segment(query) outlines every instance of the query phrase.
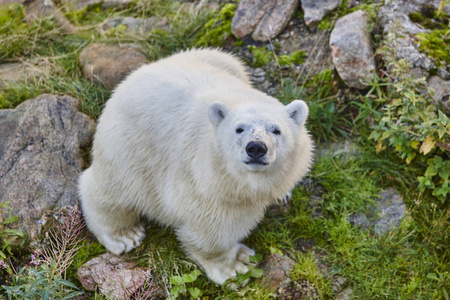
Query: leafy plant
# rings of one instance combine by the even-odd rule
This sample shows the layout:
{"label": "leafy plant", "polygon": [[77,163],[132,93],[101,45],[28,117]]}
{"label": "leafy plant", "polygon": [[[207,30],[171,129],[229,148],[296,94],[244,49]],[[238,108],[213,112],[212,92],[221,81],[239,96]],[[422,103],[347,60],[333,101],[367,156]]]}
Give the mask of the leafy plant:
{"label": "leafy plant", "polygon": [[178,275],[170,277],[170,281],[173,286],[170,292],[170,299],[178,299],[181,295],[188,296],[192,299],[196,299],[202,296],[202,292],[199,288],[195,287],[190,283],[194,283],[201,274],[201,271],[197,270],[197,269],[189,273],[179,276]]}
{"label": "leafy plant", "polygon": [[426,83],[424,78],[416,78],[410,74],[410,65],[403,59],[397,61],[388,58],[388,53],[386,57],[390,71],[397,80],[392,86],[393,92],[388,97],[393,100],[387,102],[382,109],[383,113],[378,120],[378,124],[372,127],[373,131],[368,138],[377,141],[377,152],[385,150],[389,145],[408,163],[424,163],[428,166],[423,175],[418,177],[420,191],[431,190],[433,195],[443,202],[447,199],[447,194],[450,194],[449,180],[450,170],[450,164],[448,152],[450,151],[450,120],[435,104],[429,95],[424,93]]}
{"label": "leafy plant", "polygon": [[56,232],[50,231],[51,238],[49,247],[40,252],[33,253],[31,257],[30,266],[24,267],[17,271],[13,268],[6,268],[10,273],[12,282],[10,286],[1,286],[5,289],[9,299],[71,299],[81,294],[76,286],[65,278],[65,272],[72,262],[77,250],[80,248],[80,243],[83,239],[82,232],[85,225],[81,217],[81,213],[75,205],[66,215],[62,221],[64,223],[56,225]]}
{"label": "leafy plant", "polygon": [[11,254],[11,248],[12,242],[18,238],[23,238],[24,235],[21,231],[7,228],[7,225],[11,224],[18,221],[20,219],[16,216],[12,216],[10,212],[12,208],[8,206],[9,202],[0,203],[0,238],[1,240],[0,259],[4,259],[7,258],[7,254]]}

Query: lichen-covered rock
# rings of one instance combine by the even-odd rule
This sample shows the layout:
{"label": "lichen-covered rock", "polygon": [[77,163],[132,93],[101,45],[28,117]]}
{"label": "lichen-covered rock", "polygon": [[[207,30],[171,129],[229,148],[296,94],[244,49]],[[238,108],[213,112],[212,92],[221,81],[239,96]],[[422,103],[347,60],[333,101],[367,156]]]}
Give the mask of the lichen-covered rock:
{"label": "lichen-covered rock", "polygon": [[[384,34],[384,44],[388,46],[392,50],[390,55],[394,55],[397,60],[404,59],[410,64],[412,68],[421,68],[427,71],[437,68],[435,62],[418,49],[418,44],[414,37],[415,34],[423,32],[429,32],[429,30],[412,21],[409,15],[415,12],[419,12],[423,9],[429,7],[437,10],[441,4],[440,0],[394,0],[386,3],[379,11],[380,24],[382,25]],[[445,5],[442,10],[450,14],[450,5]]]}
{"label": "lichen-covered rock", "polygon": [[93,81],[102,84],[111,89],[112,89],[126,77],[130,72],[149,62],[142,53],[132,46],[118,46],[95,43],[84,48],[80,54],[79,59],[83,69],[84,76]]}
{"label": "lichen-covered rock", "polygon": [[12,224],[14,228],[26,233],[28,241],[37,241],[39,234],[39,221],[46,210],[54,207],[68,205],[72,206],[77,205],[78,201],[76,182],[83,165],[83,161],[80,154],[80,149],[88,147],[95,129],[95,122],[78,110],[79,101],[68,96],[42,95],[34,99],[29,100],[10,110],[0,110],[0,198],[2,202],[9,201],[9,205],[13,208],[12,215],[17,215],[21,221]]}
{"label": "lichen-covered rock", "polygon": [[232,25],[231,30],[234,36],[238,38],[243,38],[248,35],[252,34],[252,39],[259,41],[267,41],[278,35],[284,28],[290,19],[292,15],[298,6],[298,0],[289,0],[285,1],[279,0],[241,0],[232,21]]}
{"label": "lichen-covered rock", "polygon": [[367,88],[360,80],[366,80],[372,77],[375,66],[374,55],[370,35],[367,29],[369,22],[369,17],[365,11],[359,10],[340,18],[336,23],[330,35],[330,44],[333,62],[340,76],[348,86],[360,89]]}
{"label": "lichen-covered rock", "polygon": [[304,12],[304,17],[306,25],[310,26],[315,24],[321,20],[327,14],[338,7],[341,4],[342,0],[301,0],[301,5]]}
{"label": "lichen-covered rock", "polygon": [[114,299],[121,300],[128,299],[140,289],[146,290],[149,295],[152,294],[152,290],[150,276],[146,268],[138,267],[134,263],[124,261],[123,258],[115,256],[109,252],[92,259],[80,267],[77,271],[77,277],[85,290],[90,291],[94,291],[98,290],[109,299]]}

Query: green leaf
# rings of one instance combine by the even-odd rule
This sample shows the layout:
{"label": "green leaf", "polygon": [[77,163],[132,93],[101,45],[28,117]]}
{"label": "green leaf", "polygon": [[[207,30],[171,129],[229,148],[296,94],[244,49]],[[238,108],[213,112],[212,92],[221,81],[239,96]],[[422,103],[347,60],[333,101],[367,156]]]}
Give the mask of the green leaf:
{"label": "green leaf", "polygon": [[76,290],[78,290],[78,287],[69,281],[68,281],[64,279],[60,279],[60,283],[64,285],[72,288]]}
{"label": "green leaf", "polygon": [[263,257],[261,254],[255,254],[254,256],[250,256],[250,262],[255,263],[260,263],[258,262],[262,261]]}
{"label": "green leaf", "polygon": [[251,277],[255,278],[259,278],[263,275],[263,271],[262,269],[254,268],[250,270],[250,273]]}
{"label": "green leaf", "polygon": [[171,277],[170,278],[170,282],[175,285],[184,285],[185,282],[184,281],[182,277],[180,276],[173,276]]}
{"label": "green leaf", "polygon": [[3,223],[4,225],[9,224],[15,222],[19,220],[18,216],[10,216],[10,217],[6,219]]}
{"label": "green leaf", "polygon": [[428,273],[426,277],[430,279],[437,280],[435,281],[439,281],[439,279],[435,273]]}
{"label": "green leaf", "polygon": [[23,232],[19,231],[20,230],[11,229],[8,229],[4,230],[4,232],[5,233],[11,236],[18,236],[22,237],[24,236]]}
{"label": "green leaf", "polygon": [[194,287],[196,288],[189,288],[188,290],[192,298],[196,299],[200,297],[201,297],[202,293],[202,291],[198,288]]}

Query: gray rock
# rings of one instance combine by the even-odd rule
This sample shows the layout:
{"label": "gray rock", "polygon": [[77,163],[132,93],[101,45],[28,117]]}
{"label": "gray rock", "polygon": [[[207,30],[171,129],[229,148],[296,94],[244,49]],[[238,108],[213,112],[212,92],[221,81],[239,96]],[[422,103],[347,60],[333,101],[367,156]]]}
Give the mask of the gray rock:
{"label": "gray rock", "polygon": [[354,299],[353,294],[353,289],[350,287],[348,287],[336,296],[335,300],[350,300]]}
{"label": "gray rock", "polygon": [[368,228],[370,224],[370,222],[366,215],[362,214],[354,214],[350,216],[349,217],[349,221],[352,225],[360,227],[364,229]]}
{"label": "gray rock", "polygon": [[304,16],[305,22],[307,26],[313,25],[321,20],[327,14],[336,8],[341,4],[342,0],[301,0],[301,5],[304,12]]}
{"label": "gray rock", "polygon": [[379,193],[382,198],[377,204],[378,217],[375,223],[374,229],[377,234],[381,235],[385,233],[398,227],[402,218],[405,216],[406,211],[406,207],[401,196],[394,188],[390,188]]}
{"label": "gray rock", "polygon": [[272,39],[278,35],[286,26],[295,11],[298,7],[298,0],[283,0],[285,1],[278,0],[271,10],[266,13],[260,22],[255,29],[252,35],[252,39],[259,41],[268,41]]}
{"label": "gray rock", "polygon": [[340,76],[348,86],[360,89],[367,88],[360,80],[370,79],[373,75],[373,71],[375,68],[374,54],[372,50],[372,45],[370,35],[367,29],[369,22],[369,17],[365,11],[359,10],[340,18],[336,23],[330,35],[330,45],[332,53],[332,60]]}
{"label": "gray rock", "polygon": [[[149,274],[146,268],[138,267],[133,263],[124,261],[123,258],[115,256],[109,253],[107,253],[92,259],[80,267],[77,271],[77,277],[85,290],[90,291],[95,291],[98,289],[102,295],[105,295],[109,299],[118,299],[116,300],[129,299],[136,292],[146,284],[150,284],[149,278]],[[148,296],[152,295],[151,289]]]}
{"label": "gray rock", "polygon": [[107,30],[112,28],[116,28],[121,25],[126,26],[126,31],[133,33],[138,33],[142,34],[150,31],[154,29],[163,29],[167,27],[167,17],[161,17],[153,16],[153,17],[142,19],[143,18],[125,17],[114,17],[106,19],[103,24],[102,27],[103,30]]}
{"label": "gray rock", "polygon": [[31,23],[35,20],[39,18],[53,16],[56,23],[60,26],[61,30],[67,33],[76,33],[77,31],[76,27],[72,25],[64,15],[55,5],[51,0],[35,0],[32,2],[27,4],[25,19],[26,21]]}
{"label": "gray rock", "polygon": [[135,48],[129,45],[118,46],[94,43],[89,45],[82,50],[79,56],[80,62],[83,68],[83,72],[85,77],[95,82],[102,84],[111,89],[112,89],[119,83],[131,72],[148,62],[145,56]]}
{"label": "gray rock", "polygon": [[284,28],[290,19],[292,15],[298,6],[298,0],[289,0],[285,1],[279,0],[241,0],[232,21],[232,25],[231,30],[234,36],[238,38],[243,38],[253,32],[252,37],[254,40],[263,41],[267,41],[278,35]]}
{"label": "gray rock", "polygon": [[437,76],[433,76],[431,77],[430,77],[427,83],[428,88],[432,88],[434,91],[433,99],[436,101],[436,105],[440,105],[438,104],[441,103],[445,113],[449,114],[450,112],[450,103],[449,99],[450,93],[450,81],[446,81]]}
{"label": "gray rock", "polygon": [[17,63],[8,63],[0,64],[0,89],[12,83],[26,82],[37,78],[40,76],[49,75],[50,71],[48,64],[42,63]]}
{"label": "gray rock", "polygon": [[[380,23],[383,27],[384,35],[384,44],[391,48],[393,52],[389,55],[394,55],[396,60],[403,59],[409,62],[412,68],[422,68],[428,71],[436,68],[436,64],[429,58],[419,50],[417,44],[413,38],[413,35],[422,32],[428,32],[428,30],[415,23],[409,18],[409,13],[418,12],[427,5],[438,9],[441,2],[440,0],[394,0],[388,2],[380,9],[379,13]],[[445,5],[443,10],[449,14],[450,9],[450,5]]]}
{"label": "gray rock", "polygon": [[19,105],[16,109],[0,111],[0,198],[2,202],[9,201],[12,208],[12,215],[17,215],[21,221],[13,223],[15,229],[21,230],[26,234],[29,241],[36,241],[39,236],[39,221],[46,210],[55,207],[68,205],[72,206],[77,205],[78,201],[76,182],[83,165],[83,161],[80,154],[81,149],[87,147],[90,142],[95,129],[95,122],[78,110],[79,101],[68,96],[42,95]]}
{"label": "gray rock", "polygon": [[281,255],[277,253],[272,255],[263,263],[262,267],[264,274],[261,280],[266,287],[273,292],[277,291],[280,287],[284,287],[288,285],[290,281],[289,277],[291,272],[295,265],[295,261],[286,255]]}

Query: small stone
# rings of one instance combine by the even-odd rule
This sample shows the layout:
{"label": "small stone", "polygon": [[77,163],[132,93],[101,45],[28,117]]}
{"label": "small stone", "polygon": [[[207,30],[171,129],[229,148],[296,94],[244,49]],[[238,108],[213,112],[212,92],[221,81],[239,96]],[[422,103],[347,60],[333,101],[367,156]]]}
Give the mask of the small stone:
{"label": "small stone", "polygon": [[265,285],[268,289],[272,291],[276,291],[279,287],[287,284],[290,280],[289,276],[295,264],[295,261],[285,255],[281,255],[277,253],[271,255],[264,263],[262,266],[264,273],[262,280]]}
{"label": "small stone", "polygon": [[38,78],[38,77],[48,75],[50,71],[50,69],[48,65],[44,63],[5,63],[0,65],[0,89],[5,86],[12,83],[26,82]]}
{"label": "small stone", "polygon": [[69,2],[78,10],[94,5],[99,4],[101,4],[101,8],[104,9],[113,7],[117,8],[122,9],[126,8],[133,0],[73,0]]}
{"label": "small stone", "polygon": [[107,30],[112,28],[116,28],[120,25],[126,26],[126,31],[128,32],[139,33],[143,34],[148,32],[154,29],[164,29],[167,24],[167,17],[162,17],[164,18],[154,16],[149,18],[144,19],[131,17],[118,17],[108,18],[104,23],[102,27],[103,30]]}
{"label": "small stone", "polygon": [[336,296],[335,300],[352,300],[354,298],[353,295],[353,291],[351,287],[348,287],[339,294]]}
{"label": "small stone", "polygon": [[341,4],[342,0],[301,0],[301,5],[304,12],[304,17],[306,25],[309,26],[313,25],[320,21],[327,14],[338,7]]}
{"label": "small stone", "polygon": [[93,43],[89,45],[82,50],[79,57],[80,62],[83,68],[84,76],[93,81],[102,84],[111,89],[112,89],[126,77],[130,73],[148,62],[145,56],[139,51],[130,45],[120,47],[111,45]]}
{"label": "small stone", "polygon": [[360,82],[369,79],[373,76],[373,72],[375,68],[374,54],[372,50],[372,44],[370,34],[367,29],[369,21],[369,17],[365,11],[358,10],[339,19],[336,23],[334,28],[331,33],[329,42],[331,49],[333,62],[340,76],[348,86],[360,89],[367,87]]}
{"label": "small stone", "polygon": [[380,192],[381,200],[377,204],[378,217],[375,223],[375,233],[381,235],[385,233],[398,227],[402,218],[405,216],[406,211],[406,207],[404,203],[401,195],[393,188],[389,188]]}
{"label": "small stone", "polygon": [[364,229],[368,228],[370,224],[369,219],[363,214],[354,214],[350,216],[349,217],[349,221],[351,225],[357,226]]}
{"label": "small stone", "polygon": [[115,256],[109,253],[106,253],[98,257],[92,259],[80,267],[77,271],[77,277],[85,290],[90,291],[96,291],[98,287],[101,294],[106,296],[109,299],[115,299],[119,300],[124,299],[128,299],[141,288],[146,280],[146,268],[138,267],[133,263],[124,261],[121,257]]}
{"label": "small stone", "polygon": [[77,31],[76,27],[72,25],[64,15],[54,4],[51,0],[35,0],[28,4],[26,10],[25,21],[32,23],[32,22],[38,18],[53,16],[56,23],[60,26],[61,30],[67,33],[76,33]]}

